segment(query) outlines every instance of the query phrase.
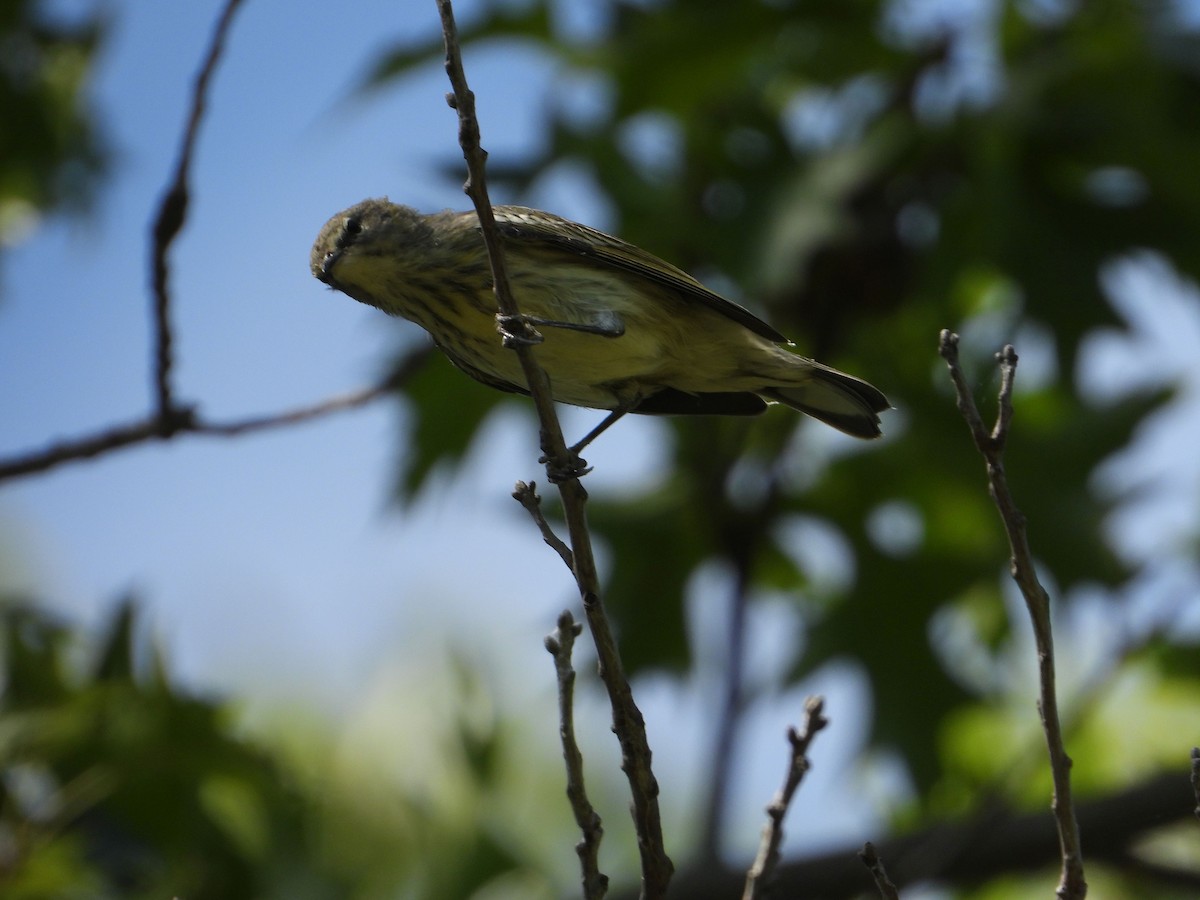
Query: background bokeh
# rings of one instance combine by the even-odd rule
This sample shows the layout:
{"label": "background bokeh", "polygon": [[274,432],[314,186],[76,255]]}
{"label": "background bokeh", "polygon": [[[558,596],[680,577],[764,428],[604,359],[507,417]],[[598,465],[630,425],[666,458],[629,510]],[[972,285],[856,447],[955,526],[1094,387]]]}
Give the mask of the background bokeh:
{"label": "background bokeh", "polygon": [[[496,200],[545,208],[635,240],[765,315],[807,353],[873,381],[893,398],[883,440],[865,447],[777,409],[756,421],[626,419],[589,450],[587,484],[608,594],[656,754],[672,857],[687,872],[744,868],[785,763],[783,734],[809,692],[825,693],[831,719],[786,832],[793,861],[997,808],[1044,810],[1048,795],[1026,620],[1006,577],[1006,546],[935,346],[939,327],[958,329],[979,403],[994,411],[993,351],[1011,340],[1021,355],[1009,474],[1059,613],[1060,683],[1081,803],[1177,770],[1185,807],[1187,749],[1200,742],[1198,587],[1200,256],[1193,234],[1200,209],[1200,8],[1191,3],[612,3],[459,3]],[[509,495],[514,480],[538,478],[536,427],[525,400],[489,393],[435,358],[393,399],[294,428],[232,439],[180,436],[0,485],[0,581],[9,600],[5,828],[55,839],[8,842],[0,876],[31,897],[54,876],[77,896],[555,897],[575,885],[574,832],[562,794],[552,669],[540,640],[575,594],[568,574]],[[433,2],[246,4],[216,75],[196,159],[188,225],[171,252],[178,393],[218,421],[285,409],[375,382],[424,335],[321,287],[308,272],[308,246],[326,218],[362,197],[384,195],[426,210],[466,206]],[[50,135],[31,157],[62,160],[49,174],[16,165],[25,148],[5,137],[0,200],[0,456],[138,417],[150,404],[149,226],[177,153],[189,91],[218,10],[215,4],[9,2],[4,132],[37,136],[18,88],[44,76]],[[579,727],[605,828],[604,865],[625,886],[636,864],[604,698],[583,678]],[[1171,896],[1197,883],[1195,842],[1141,830],[1137,858],[1102,854],[1090,874],[1101,897]],[[1052,846],[1028,877],[980,872],[981,889],[915,867],[911,896],[1025,896],[1053,885]],[[583,433],[599,414],[564,409],[567,435]]]}

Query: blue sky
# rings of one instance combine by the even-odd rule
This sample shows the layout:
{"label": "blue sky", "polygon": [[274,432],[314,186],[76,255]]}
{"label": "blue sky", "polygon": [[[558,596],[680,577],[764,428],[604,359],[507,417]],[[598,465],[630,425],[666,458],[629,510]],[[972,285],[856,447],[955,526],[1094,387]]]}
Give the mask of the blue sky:
{"label": "blue sky", "polygon": [[[286,700],[344,717],[397,655],[438,646],[447,632],[475,633],[494,664],[526,686],[552,726],[552,675],[540,640],[575,594],[567,573],[508,494],[515,479],[541,479],[531,421],[513,413],[489,424],[458,480],[436,486],[410,511],[391,510],[386,497],[402,414],[389,402],[293,429],[230,440],[193,437],[129,450],[0,487],[0,577],[85,622],[94,623],[119,595],[136,591],[176,671],[192,684],[270,703]],[[364,99],[352,93],[369,60],[399,38],[437,33],[436,5],[429,2],[329,4],[252,0],[239,16],[214,86],[194,169],[194,207],[172,255],[178,395],[220,421],[302,405],[371,383],[400,342],[419,338],[414,329],[324,289],[308,272],[308,247],[327,217],[362,198],[384,194],[424,209],[467,206],[457,183],[436,177],[438,162],[458,159],[456,120],[442,98],[448,86],[439,65]],[[90,219],[46,222],[29,241],[8,250],[0,306],[0,454],[140,416],[150,405],[147,227],[175,159],[187,96],[218,4],[109,3],[114,22],[97,70],[95,101],[115,155],[113,170]],[[495,159],[528,150],[537,139],[545,95],[559,73],[535,54],[497,45],[467,57],[467,73],[478,98],[484,142]],[[703,697],[655,681],[641,686],[668,793],[696,772]],[[800,688],[752,714],[744,775],[734,794],[747,800],[745,837],[752,845],[765,803],[783,771],[783,728],[800,714]],[[592,491],[654,478],[660,423],[626,420],[590,451]],[[1150,352],[1172,373],[1187,370],[1200,302],[1184,283],[1167,333],[1144,333],[1147,346],[1129,346],[1115,336],[1096,345],[1103,369]],[[863,701],[853,673],[831,670],[806,689],[827,691],[835,726],[815,751],[833,761],[861,739],[861,724],[843,713]],[[1162,487],[1162,447],[1111,477],[1173,506],[1185,530],[1200,490],[1195,462],[1184,468],[1186,491]],[[519,199],[605,228],[604,205],[568,174]],[[756,613],[759,678],[769,681],[787,661],[788,616],[768,604]],[[720,573],[696,591],[697,642],[713,631]],[[1166,431],[1200,423],[1195,386],[1169,413]],[[1157,290],[1145,266],[1109,276],[1130,296]],[[794,840],[855,837],[827,819],[790,832]],[[571,409],[563,418],[568,434],[582,433],[598,414]],[[816,794],[846,773],[830,764],[805,789]],[[574,5],[571,27],[586,27],[586,4]]]}

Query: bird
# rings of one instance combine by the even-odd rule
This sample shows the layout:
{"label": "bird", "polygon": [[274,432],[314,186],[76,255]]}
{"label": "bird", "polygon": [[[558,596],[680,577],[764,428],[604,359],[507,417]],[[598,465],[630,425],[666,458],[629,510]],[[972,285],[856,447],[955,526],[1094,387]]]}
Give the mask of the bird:
{"label": "bird", "polygon": [[[785,405],[859,439],[880,437],[880,413],[892,407],[885,395],[868,382],[792,352],[788,339],[754,313],[712,291],[683,270],[624,240],[544,211],[503,204],[493,208],[512,292],[525,321],[541,331],[535,359],[548,376],[554,401],[607,411],[610,415],[571,449],[578,451],[624,414],[756,416],[772,404]],[[490,266],[476,211],[425,213],[381,198],[364,200],[331,217],[321,229],[310,252],[311,271],[318,280],[356,300],[421,326],[456,367],[481,383],[505,392],[530,393],[517,355],[500,340]]]}

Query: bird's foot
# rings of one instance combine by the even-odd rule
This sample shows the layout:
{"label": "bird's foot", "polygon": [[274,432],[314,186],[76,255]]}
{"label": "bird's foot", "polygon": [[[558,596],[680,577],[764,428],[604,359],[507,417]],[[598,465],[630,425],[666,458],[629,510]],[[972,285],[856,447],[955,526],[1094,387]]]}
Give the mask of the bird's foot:
{"label": "bird's foot", "polygon": [[592,467],[588,466],[586,461],[578,455],[576,448],[568,448],[566,463],[553,459],[547,454],[539,458],[539,462],[546,466],[547,476],[551,483],[560,484],[566,481],[580,478],[592,471]]}
{"label": "bird's foot", "polygon": [[529,317],[522,315],[513,316],[502,314],[497,314],[496,319],[497,329],[501,335],[503,346],[507,348],[512,348],[516,346],[533,346],[542,342],[544,338],[534,327],[534,323]]}

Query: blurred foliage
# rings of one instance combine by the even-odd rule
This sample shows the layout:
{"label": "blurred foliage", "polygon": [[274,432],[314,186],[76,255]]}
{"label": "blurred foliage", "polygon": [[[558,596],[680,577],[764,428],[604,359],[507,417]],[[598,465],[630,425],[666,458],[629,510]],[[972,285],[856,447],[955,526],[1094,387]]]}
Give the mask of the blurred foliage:
{"label": "blurred foliage", "polygon": [[[644,492],[593,496],[588,515],[612,557],[606,592],[631,673],[701,671],[687,640],[685,597],[698,572],[729,571],[749,595],[789,596],[805,632],[787,677],[794,683],[836,659],[863,672],[871,692],[869,747],[903,759],[914,787],[912,808],[888,812],[910,827],[1002,799],[1013,806],[1045,802],[1045,774],[1023,658],[1026,624],[1004,605],[1007,545],[935,346],[942,326],[961,332],[964,363],[986,414],[994,413],[994,351],[1010,340],[1023,355],[1007,469],[1060,612],[1085,588],[1123,593],[1144,574],[1102,531],[1114,501],[1092,489],[1092,475],[1168,396],[1143,392],[1098,406],[1076,378],[1082,342],[1099,328],[1125,329],[1102,293],[1100,269],[1134,250],[1152,250],[1188,279],[1199,278],[1200,34],[1183,20],[1184,5],[1148,0],[976,4],[793,0],[611,2],[591,4],[587,29],[571,23],[579,5],[528,0],[482,4],[462,16],[469,75],[472,48],[491,40],[520,41],[560,67],[539,151],[529,159],[492,159],[491,178],[523,196],[566,165],[611,205],[610,230],[718,284],[796,339],[800,351],[873,381],[893,399],[882,442],[859,446],[780,409],[755,420],[672,420],[669,465]],[[62,625],[27,607],[3,607],[3,692],[0,696],[0,893],[13,897],[548,897],[546,870],[528,865],[542,827],[567,835],[565,804],[546,813],[539,790],[558,799],[560,781],[502,722],[458,717],[471,684],[377,743],[386,757],[405,760],[395,786],[365,767],[332,789],[293,755],[269,753],[232,729],[226,710],[173,688],[156,653],[139,643],[130,605],[91,654]],[[0,0],[0,241],[33,212],[85,199],[103,157],[86,105],[86,75],[103,30],[99,21],[69,27],[43,20],[33,0]],[[1080,793],[1102,794],[1171,760],[1174,741],[1195,742],[1198,655],[1155,634],[1112,661],[1101,684],[1067,702]],[[410,498],[434,472],[457,464],[496,404],[519,402],[472,383],[439,358],[406,386],[414,421],[397,490]],[[375,89],[441,57],[440,42],[399,45],[376,60],[364,86]],[[830,579],[795,540],[813,522],[844,549],[846,579]],[[453,783],[428,785],[425,768],[405,756],[422,748],[455,774]],[[1028,883],[1015,877],[975,896],[1029,896]],[[1148,896],[1141,884],[1110,896]],[[1124,886],[1121,866],[1101,876]]]}
{"label": "blurred foliage", "polygon": [[80,207],[88,202],[105,159],[105,152],[87,96],[88,77],[105,29],[99,16],[68,21],[53,17],[46,4],[30,0],[0,0],[0,120],[4,125],[0,130],[0,248],[20,237],[37,214],[61,207]]}
{"label": "blurred foliage", "polygon": [[[397,896],[549,898],[544,858],[534,867],[532,845],[554,848],[554,818],[517,811],[521,802],[557,803],[562,789],[546,782],[545,796],[527,782],[539,756],[528,752],[516,732],[488,716],[472,723],[445,711],[470,709],[482,688],[462,673],[443,690],[445,703],[421,705],[431,721],[415,741],[405,729],[381,742],[377,733],[358,743],[293,720],[280,730],[295,743],[260,744],[247,737],[229,708],[178,690],[168,682],[162,657],[139,636],[130,601],[116,610],[107,634],[97,646],[38,608],[11,602],[0,609],[0,894],[12,900],[135,898],[338,900]],[[416,717],[394,715],[395,694],[385,698],[396,728],[410,728]],[[434,694],[436,679],[426,670],[424,687]]]}
{"label": "blurred foliage", "polygon": [[[225,714],[211,703],[176,692],[167,682],[158,654],[136,645],[131,604],[117,612],[106,640],[92,652],[92,664],[77,668],[68,661],[77,648],[67,627],[30,607],[10,605],[3,609],[3,693],[0,697],[0,828],[4,850],[0,868],[0,893],[11,898],[78,897],[167,897],[211,898],[267,896],[273,868],[286,864],[299,877],[304,834],[299,797],[287,788],[279,770],[264,754],[232,736]],[[337,885],[309,870],[307,897],[342,896]]]}

